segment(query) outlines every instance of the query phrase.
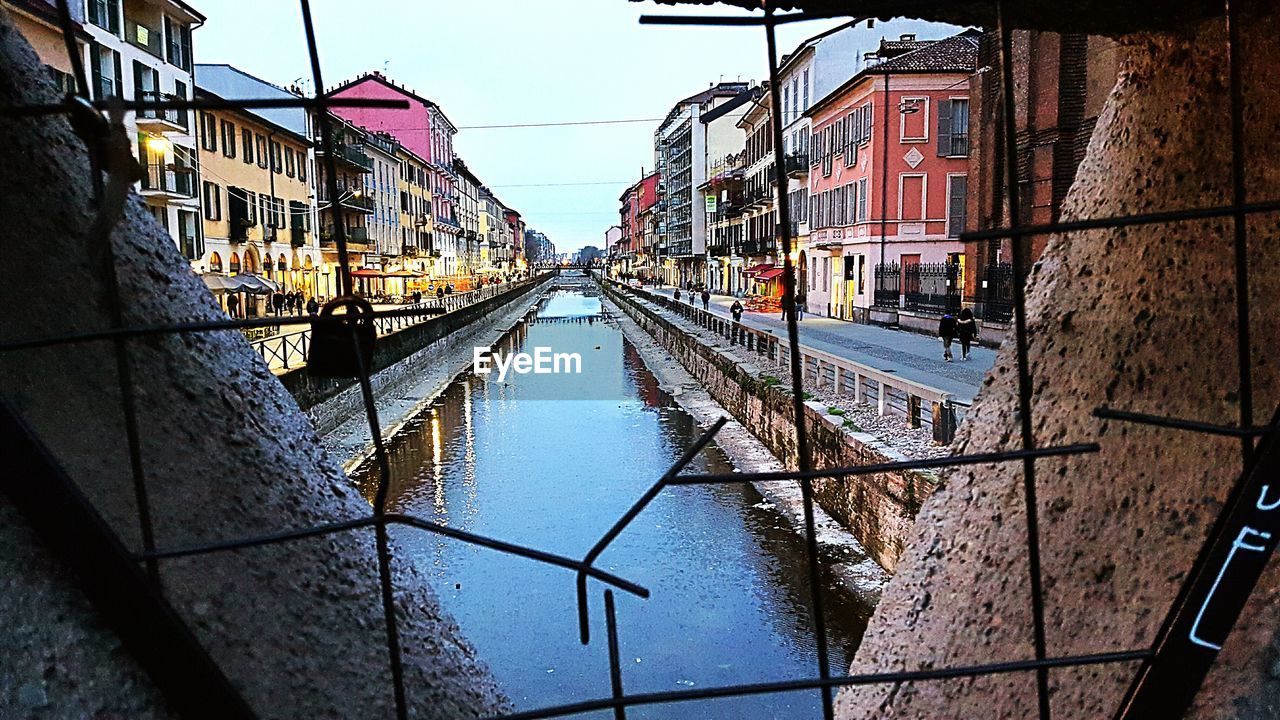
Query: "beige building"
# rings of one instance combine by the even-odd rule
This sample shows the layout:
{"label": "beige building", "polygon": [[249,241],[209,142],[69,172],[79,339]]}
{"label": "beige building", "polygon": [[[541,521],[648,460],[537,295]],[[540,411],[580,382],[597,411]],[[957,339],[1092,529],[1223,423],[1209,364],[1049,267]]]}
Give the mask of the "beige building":
{"label": "beige building", "polygon": [[400,161],[399,188],[400,229],[402,242],[401,252],[404,268],[415,272],[433,273],[433,246],[432,199],[426,162],[420,157],[401,145],[396,149]]}
{"label": "beige building", "polygon": [[[288,291],[301,290],[308,298],[318,293],[321,255],[315,231],[315,208],[312,200],[314,177],[311,156],[312,144],[307,138],[249,111],[202,111],[197,114],[201,201],[204,253],[195,263],[200,272],[255,273],[275,282]],[[197,97],[218,98],[217,94],[197,86]]]}

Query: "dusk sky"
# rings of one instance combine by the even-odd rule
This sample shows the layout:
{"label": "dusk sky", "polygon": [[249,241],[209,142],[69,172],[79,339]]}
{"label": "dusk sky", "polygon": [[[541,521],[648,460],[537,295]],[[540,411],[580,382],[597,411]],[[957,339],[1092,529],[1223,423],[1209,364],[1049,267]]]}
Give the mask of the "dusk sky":
{"label": "dusk sky", "polygon": [[[652,133],[675,102],[719,80],[760,80],[767,74],[762,28],[701,28],[640,26],[641,14],[697,14],[742,12],[728,7],[687,9],[621,0],[497,0],[400,2],[396,0],[312,1],[325,81],[329,86],[376,69],[438,103],[459,130],[454,149],[504,202],[521,211],[529,226],[545,232],[562,252],[601,242],[606,229],[617,222],[618,195],[653,164]],[[297,3],[280,0],[249,5],[242,0],[196,0],[192,4],[210,19],[193,36],[197,62],[225,62],[281,86],[310,80],[311,74]],[[867,51],[883,36],[915,31],[922,38],[945,37],[956,29],[931,23],[897,22],[865,30]],[[780,29],[780,52],[787,53],[804,39],[839,24],[836,20],[791,24]],[[474,126],[639,119],[635,122],[564,127],[482,128]]]}

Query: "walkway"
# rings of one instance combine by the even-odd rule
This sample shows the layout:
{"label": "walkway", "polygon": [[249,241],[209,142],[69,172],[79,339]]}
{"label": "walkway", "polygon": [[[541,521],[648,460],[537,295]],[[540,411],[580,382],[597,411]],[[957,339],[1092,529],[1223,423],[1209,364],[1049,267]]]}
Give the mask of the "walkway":
{"label": "walkway", "polygon": [[[958,343],[952,347],[957,361],[950,363],[943,361],[941,341],[937,337],[806,314],[799,324],[799,333],[802,344],[951,393],[959,402],[970,403],[977,392],[986,374],[994,364],[996,351],[974,345],[969,362],[961,362]],[[761,313],[748,311],[743,314],[743,324],[785,336],[787,327],[778,313]],[[735,298],[722,295],[711,295],[710,310],[729,318],[729,309]],[[675,289],[666,287],[659,289],[645,287],[643,291],[671,297]],[[682,290],[682,302],[687,300],[687,294]],[[695,300],[696,306],[701,308],[701,300]]]}

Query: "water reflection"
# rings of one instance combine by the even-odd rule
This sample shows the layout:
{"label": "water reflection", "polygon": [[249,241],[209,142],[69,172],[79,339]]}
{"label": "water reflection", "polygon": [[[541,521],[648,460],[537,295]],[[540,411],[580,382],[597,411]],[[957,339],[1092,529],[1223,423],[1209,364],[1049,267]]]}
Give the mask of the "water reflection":
{"label": "water reflection", "polygon": [[[598,300],[573,293],[558,293],[540,306],[538,318],[591,318],[591,322],[536,322],[522,325],[502,348],[509,352],[540,345],[584,354],[583,374],[575,379],[595,390],[576,399],[548,400],[549,375],[526,375],[502,384],[470,376],[454,383],[430,410],[389,444],[392,476],[389,509],[580,558],[696,437],[701,429],[662,392],[634,349],[611,323],[600,321]],[[648,600],[617,594],[624,686],[633,693],[814,676],[816,667],[802,543],[748,484],[665,489],[601,557],[599,565],[652,589]],[[593,644],[578,644],[573,573],[426,534],[397,530],[397,538],[434,582],[437,593],[518,707],[527,709],[610,694],[599,584],[592,585]],[[802,692],[631,709],[629,718],[801,718],[821,716],[817,693]],[[833,668],[843,668],[861,636],[869,612],[830,587],[825,595]],[[694,460],[692,471],[731,472],[734,468],[714,445]],[[376,471],[362,468],[355,476],[371,499]]]}

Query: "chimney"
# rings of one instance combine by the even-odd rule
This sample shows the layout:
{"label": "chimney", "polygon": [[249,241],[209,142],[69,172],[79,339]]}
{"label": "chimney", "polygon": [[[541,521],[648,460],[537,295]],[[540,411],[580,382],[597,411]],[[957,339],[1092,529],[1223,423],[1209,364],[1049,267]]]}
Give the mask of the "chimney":
{"label": "chimney", "polygon": [[900,41],[905,42],[911,42],[916,40],[916,35],[913,33],[908,33],[900,35]]}

